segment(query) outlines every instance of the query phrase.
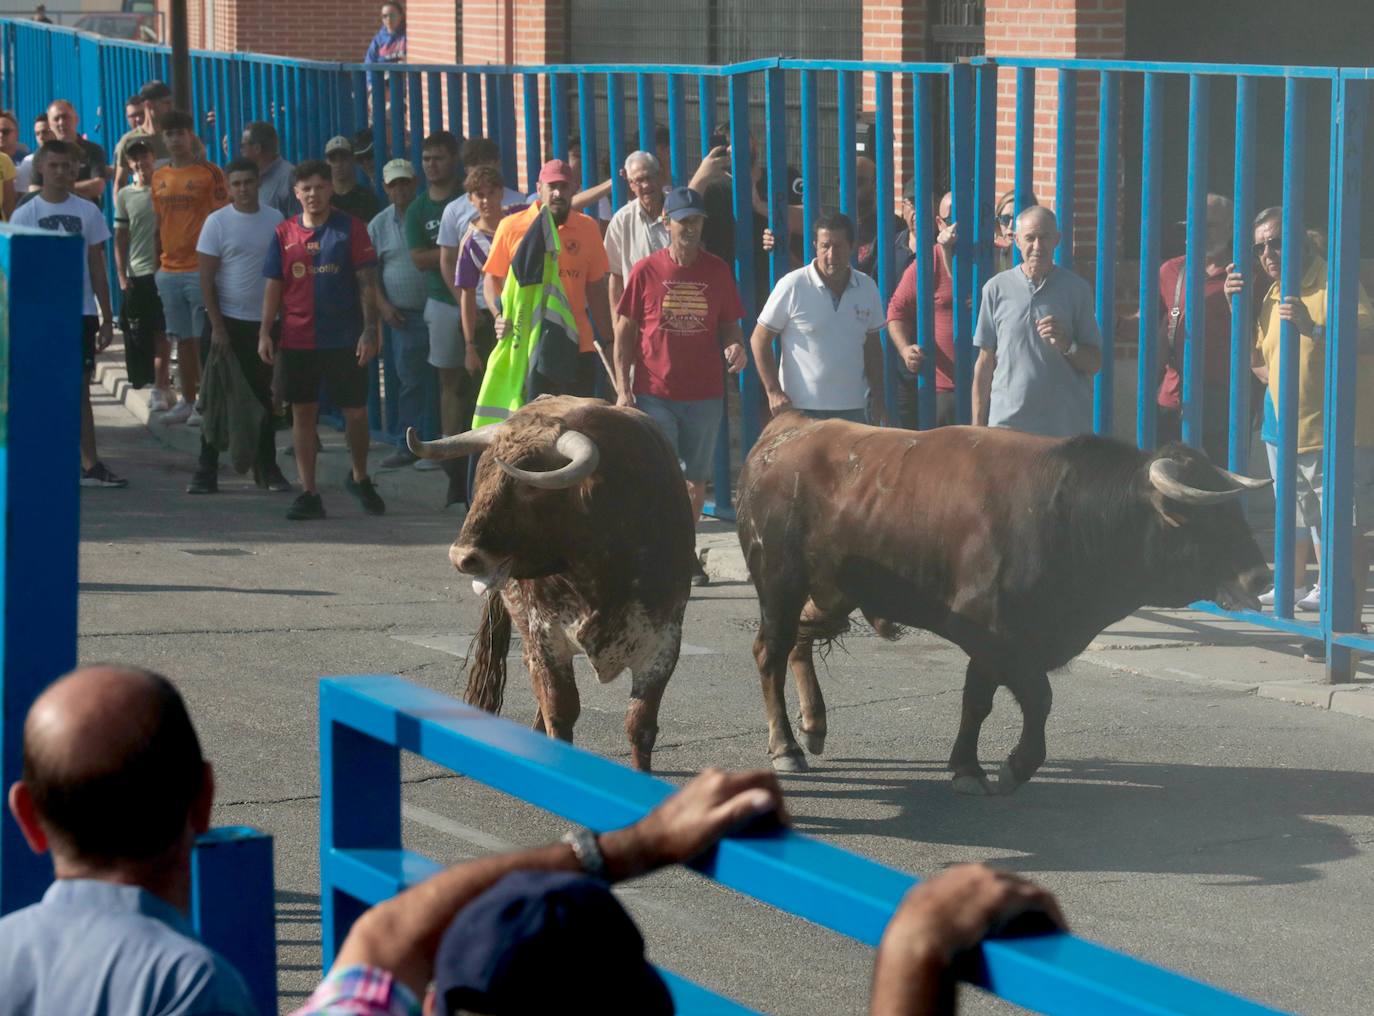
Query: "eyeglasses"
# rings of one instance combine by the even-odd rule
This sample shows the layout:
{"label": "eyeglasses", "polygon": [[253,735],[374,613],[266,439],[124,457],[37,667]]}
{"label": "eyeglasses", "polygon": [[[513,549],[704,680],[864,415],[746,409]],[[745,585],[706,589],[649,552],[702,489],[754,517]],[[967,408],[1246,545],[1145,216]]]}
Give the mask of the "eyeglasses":
{"label": "eyeglasses", "polygon": [[381,18],[384,20],[399,20],[401,16],[398,12],[392,11],[386,11],[381,13]]}
{"label": "eyeglasses", "polygon": [[1253,246],[1253,252],[1256,257],[1261,257],[1265,253],[1266,249],[1271,249],[1276,254],[1281,254],[1282,250],[1282,244],[1280,239],[1270,239],[1255,243]]}
{"label": "eyeglasses", "polygon": [[0,136],[6,136],[16,134],[17,132],[15,128],[10,128],[0,127]]}
{"label": "eyeglasses", "polygon": [[1000,214],[997,218],[1000,225],[1004,228],[1008,228],[1012,226],[1014,222],[1014,216],[1011,214]]}

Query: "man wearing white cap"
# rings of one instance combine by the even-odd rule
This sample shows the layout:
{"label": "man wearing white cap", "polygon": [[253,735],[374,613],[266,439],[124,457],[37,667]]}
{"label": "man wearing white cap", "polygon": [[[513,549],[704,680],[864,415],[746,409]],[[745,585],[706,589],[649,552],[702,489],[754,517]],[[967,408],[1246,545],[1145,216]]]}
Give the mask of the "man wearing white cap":
{"label": "man wearing white cap", "polygon": [[[414,265],[405,235],[406,213],[416,195],[416,174],[413,166],[407,159],[393,159],[382,167],[382,180],[391,203],[370,220],[368,230],[380,262],[380,285],[378,291],[379,328],[389,328],[399,385],[398,433],[404,435],[409,426],[420,428],[433,369],[429,364],[429,331],[423,315],[427,296],[425,277]],[[401,437],[397,450],[380,462],[381,468],[400,468],[418,461]]]}

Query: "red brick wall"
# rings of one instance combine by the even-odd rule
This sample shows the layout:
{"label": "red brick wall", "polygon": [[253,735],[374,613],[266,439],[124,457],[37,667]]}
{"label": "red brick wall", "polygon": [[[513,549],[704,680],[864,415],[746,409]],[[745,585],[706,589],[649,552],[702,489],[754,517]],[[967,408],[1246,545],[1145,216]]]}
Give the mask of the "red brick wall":
{"label": "red brick wall", "polygon": [[[865,61],[908,62],[920,61],[926,58],[926,0],[862,0],[862,57]],[[903,181],[911,174],[913,167],[909,142],[914,133],[911,115],[912,85],[910,75],[894,75],[893,86],[893,121],[896,138],[894,156],[894,191],[899,192]],[[865,74],[863,82],[863,104],[865,109],[876,109],[873,76]],[[898,192],[895,196],[898,206],[901,197]]]}

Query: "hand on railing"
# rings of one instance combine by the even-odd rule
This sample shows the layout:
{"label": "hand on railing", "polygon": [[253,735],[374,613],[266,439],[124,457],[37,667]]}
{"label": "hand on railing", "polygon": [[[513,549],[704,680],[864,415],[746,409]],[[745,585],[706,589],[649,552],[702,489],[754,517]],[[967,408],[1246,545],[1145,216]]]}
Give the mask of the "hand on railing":
{"label": "hand on railing", "polygon": [[668,865],[683,863],[714,846],[720,839],[759,816],[772,814],[782,823],[788,822],[780,785],[772,770],[730,772],[708,768],[634,825],[603,834],[600,839],[608,873],[613,881],[638,875]]}
{"label": "hand on railing", "polygon": [[1056,899],[1046,890],[1014,874],[974,864],[957,866],[910,889],[885,931],[876,957],[870,1016],[895,1016],[938,1011],[938,1000],[953,987],[948,973],[957,956],[979,945],[986,937],[1068,929]]}

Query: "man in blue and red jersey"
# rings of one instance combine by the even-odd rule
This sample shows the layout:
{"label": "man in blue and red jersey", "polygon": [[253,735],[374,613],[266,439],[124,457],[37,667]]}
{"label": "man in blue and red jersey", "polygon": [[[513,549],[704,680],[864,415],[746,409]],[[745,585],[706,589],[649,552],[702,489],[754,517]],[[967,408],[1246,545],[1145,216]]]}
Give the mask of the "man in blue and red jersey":
{"label": "man in blue and red jersey", "polygon": [[[370,439],[366,409],[369,379],[366,365],[377,355],[380,343],[376,326],[377,257],[363,222],[330,206],[333,177],[328,164],[314,159],[295,167],[294,192],[304,211],[278,226],[263,269],[266,282],[258,354],[270,365],[281,355],[284,396],[292,408],[294,450],[303,491],[286,514],[289,520],[323,519],[325,512],[316,484],[316,426],[321,383],[343,415],[352,469],[344,484],[369,514],[382,515],[386,508],[367,474],[367,455]],[[281,311],[281,351],[275,349],[270,330]]]}

